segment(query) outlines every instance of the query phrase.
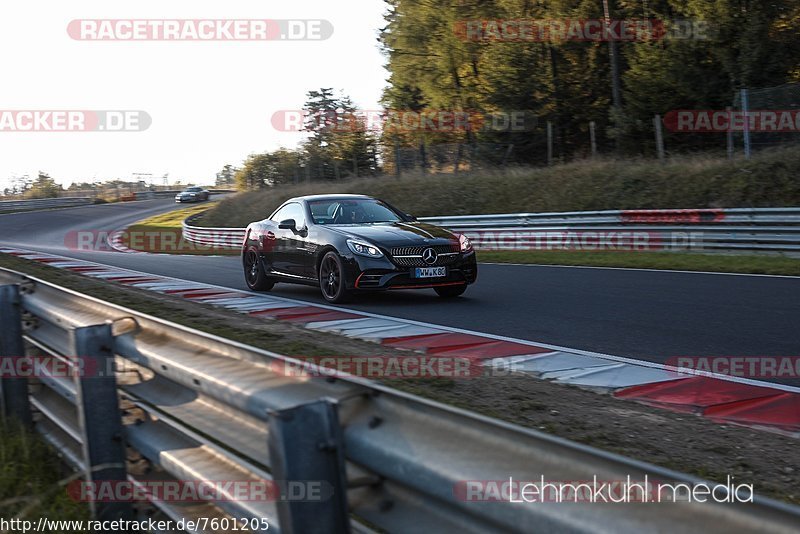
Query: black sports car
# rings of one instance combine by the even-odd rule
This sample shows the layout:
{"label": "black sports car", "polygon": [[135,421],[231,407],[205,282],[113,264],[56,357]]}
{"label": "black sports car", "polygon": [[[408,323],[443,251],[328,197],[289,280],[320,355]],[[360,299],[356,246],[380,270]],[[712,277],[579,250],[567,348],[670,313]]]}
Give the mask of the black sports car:
{"label": "black sports car", "polygon": [[175,198],[176,203],[208,201],[210,197],[210,192],[200,187],[190,187],[185,190],[177,194]]}
{"label": "black sports car", "polygon": [[441,297],[458,297],[477,279],[476,255],[468,238],[433,225],[424,223],[380,200],[360,195],[327,195],[301,197],[288,200],[267,219],[248,225],[243,247],[243,264],[246,282],[251,289],[268,291],[278,282],[318,285],[325,299],[333,303],[344,302],[355,290],[376,290],[433,288]]}

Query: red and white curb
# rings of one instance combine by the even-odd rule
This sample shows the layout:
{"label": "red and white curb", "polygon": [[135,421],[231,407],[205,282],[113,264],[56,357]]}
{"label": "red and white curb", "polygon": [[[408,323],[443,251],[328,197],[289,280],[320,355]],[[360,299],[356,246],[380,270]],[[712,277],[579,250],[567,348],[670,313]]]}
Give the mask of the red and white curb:
{"label": "red and white curb", "polygon": [[143,252],[129,248],[124,241],[125,234],[125,230],[118,230],[111,233],[109,237],[108,242],[109,246],[115,250],[116,252],[134,254],[139,254],[143,253]]}
{"label": "red and white curb", "polygon": [[433,356],[466,358],[483,365],[532,374],[542,379],[591,389],[670,410],[696,414],[720,423],[743,425],[800,437],[800,388],[778,384],[720,375],[697,374],[660,364],[521,340],[322,305],[145,273],[59,256],[13,248],[0,248],[2,252],[92,277],[221,307],[252,316],[291,322],[307,328],[372,341],[392,348],[413,350]]}

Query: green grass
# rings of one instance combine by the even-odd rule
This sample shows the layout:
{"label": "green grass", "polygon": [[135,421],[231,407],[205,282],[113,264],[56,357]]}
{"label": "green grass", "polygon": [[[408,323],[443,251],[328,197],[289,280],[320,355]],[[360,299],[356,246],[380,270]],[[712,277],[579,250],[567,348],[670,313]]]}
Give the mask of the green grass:
{"label": "green grass", "polygon": [[187,208],[179,209],[145,219],[130,226],[127,230],[126,238],[123,239],[123,243],[133,250],[154,253],[204,255],[238,255],[241,250],[200,245],[189,242],[183,238],[182,223],[188,217],[205,212],[210,208],[210,204],[201,204]]}
{"label": "green grass", "polygon": [[36,521],[41,517],[53,519],[74,520],[89,519],[89,511],[87,506],[70,499],[64,486],[70,475],[64,475],[65,469],[55,451],[38,435],[21,427],[12,421],[0,421],[0,516],[6,519],[17,518]]}
{"label": "green grass", "polygon": [[483,263],[505,263],[607,267],[719,272],[800,276],[800,259],[775,256],[762,256],[657,252],[634,252],[618,251],[596,252],[556,251],[486,251],[478,253],[478,260]]}
{"label": "green grass", "polygon": [[205,226],[242,227],[253,221],[263,219],[285,200],[298,195],[332,193],[360,193],[380,197],[417,216],[469,215],[499,213],[569,211],[616,209],[710,208],[799,206],[800,199],[800,146],[761,151],[751,160],[738,159],[730,160],[705,155],[676,157],[663,164],[645,159],[583,161],[546,168],[520,168],[507,171],[433,175],[406,174],[401,177],[362,178],[348,181],[280,186],[262,191],[237,195],[223,200],[199,223]]}

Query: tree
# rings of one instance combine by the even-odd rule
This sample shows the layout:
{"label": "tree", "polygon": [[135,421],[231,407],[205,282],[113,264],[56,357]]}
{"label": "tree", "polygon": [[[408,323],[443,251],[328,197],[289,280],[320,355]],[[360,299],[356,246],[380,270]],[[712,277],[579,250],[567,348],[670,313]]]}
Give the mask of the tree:
{"label": "tree", "polygon": [[345,95],[336,97],[332,88],[323,88],[318,91],[309,91],[303,108],[306,118],[305,129],[312,134],[302,147],[308,174],[314,179],[337,180],[352,176],[372,175],[377,172],[377,139],[375,133],[370,131],[365,118],[358,110],[350,98]]}
{"label": "tree", "polygon": [[235,177],[238,170],[230,164],[226,164],[221,171],[216,174],[216,180],[215,185],[218,187],[229,187],[235,185]]}
{"label": "tree", "polygon": [[[595,121],[600,149],[614,141],[627,154],[645,153],[652,150],[653,116],[677,109],[724,109],[740,87],[765,87],[800,81],[800,0],[647,0],[616,0],[609,3],[614,20],[656,20],[672,33],[663,38],[618,43],[616,56],[621,80],[622,107],[613,106],[609,43],[593,40],[537,38],[519,40],[498,38],[472,39],[475,23],[489,36],[490,21],[549,20],[562,24],[603,18],[603,0],[550,0],[543,2],[524,0],[388,0],[389,8],[380,37],[391,77],[383,98],[385,108],[412,111],[425,109],[485,113],[501,111],[529,111],[538,115],[540,127],[529,131],[515,132],[478,131],[445,133],[384,131],[385,157],[390,156],[393,144],[410,147],[425,143],[469,143],[478,142],[515,144],[515,152],[526,164],[543,161],[545,120],[555,124],[557,155],[586,154],[589,144],[588,123]],[[670,146],[692,151],[720,141],[712,136],[683,135],[670,140]],[[674,21],[693,24],[691,31],[707,29],[706,35],[675,35],[680,28]]]}
{"label": "tree", "polygon": [[10,196],[20,196],[25,194],[30,188],[32,184],[32,181],[28,175],[21,176],[13,176],[10,181],[12,186],[4,190],[5,195]]}
{"label": "tree", "polygon": [[238,170],[235,175],[235,181],[238,190],[243,191],[258,190],[267,187],[271,174],[271,162],[268,154],[251,154],[244,163],[243,167]]}
{"label": "tree", "polygon": [[26,198],[37,199],[58,197],[63,190],[62,186],[56,183],[47,173],[40,171],[36,180],[34,180],[30,188],[25,194]]}
{"label": "tree", "polygon": [[300,178],[300,163],[301,157],[297,151],[282,148],[272,152],[250,155],[241,169],[237,170],[235,177],[235,182],[238,190],[243,191],[256,190],[281,184],[298,182]]}

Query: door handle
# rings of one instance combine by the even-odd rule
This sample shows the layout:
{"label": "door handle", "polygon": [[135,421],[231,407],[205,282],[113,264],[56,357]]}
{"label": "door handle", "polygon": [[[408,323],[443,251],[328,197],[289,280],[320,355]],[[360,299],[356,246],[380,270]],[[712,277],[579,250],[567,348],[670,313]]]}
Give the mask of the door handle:
{"label": "door handle", "polygon": [[269,231],[266,234],[266,238],[270,240],[275,240],[276,238],[275,234],[273,232]]}

